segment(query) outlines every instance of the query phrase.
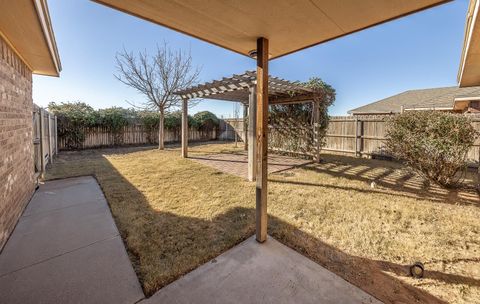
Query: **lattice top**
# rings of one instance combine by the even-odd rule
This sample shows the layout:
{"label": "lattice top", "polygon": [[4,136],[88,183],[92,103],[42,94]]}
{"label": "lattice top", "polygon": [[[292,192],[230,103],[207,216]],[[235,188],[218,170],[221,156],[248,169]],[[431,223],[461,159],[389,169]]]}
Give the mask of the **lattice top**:
{"label": "lattice top", "polygon": [[[256,73],[253,71],[248,71],[239,75],[235,74],[230,77],[225,77],[220,80],[216,80],[192,87],[174,93],[186,99],[201,98],[215,99],[248,103],[250,89],[254,89],[256,82]],[[309,88],[299,84],[298,82],[293,82],[283,79],[275,77],[269,77],[269,103],[282,103],[311,101],[313,98],[313,91]]]}

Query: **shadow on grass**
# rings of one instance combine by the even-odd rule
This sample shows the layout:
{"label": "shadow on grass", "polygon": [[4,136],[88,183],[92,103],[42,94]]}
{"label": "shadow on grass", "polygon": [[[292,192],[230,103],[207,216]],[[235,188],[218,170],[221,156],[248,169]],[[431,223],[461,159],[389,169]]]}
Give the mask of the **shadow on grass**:
{"label": "shadow on grass", "polygon": [[[81,157],[68,161],[54,163],[48,178],[57,178],[84,175],[94,175],[99,183],[106,197],[132,262],[146,295],[150,296],[157,290],[175,280],[251,236],[254,232],[255,220],[255,209],[235,206],[225,208],[225,212],[216,215],[209,219],[180,215],[153,208],[144,194],[128,181],[104,156],[87,158]],[[327,244],[277,217],[269,216],[269,234],[281,242],[315,261],[346,280],[386,303],[444,303],[441,300],[423,290],[407,284],[385,273],[393,269],[395,273],[408,275],[405,266],[353,256]],[[449,282],[462,282],[478,286],[478,281],[442,273],[432,273],[437,279]],[[259,282],[260,287],[265,282]]]}
{"label": "shadow on grass", "polygon": [[336,186],[320,184],[297,182],[300,184],[309,186],[330,187],[338,187],[342,189],[364,192],[380,193],[384,193],[381,188],[393,190],[397,192],[406,193],[401,196],[421,199],[458,205],[471,205],[480,207],[480,197],[473,187],[477,177],[470,171],[470,180],[466,180],[466,187],[463,189],[443,189],[435,185],[425,186],[421,177],[407,170],[401,165],[391,161],[357,158],[347,156],[333,155],[323,155],[323,162],[320,164],[312,164],[302,167],[306,170],[320,173],[327,174],[333,177],[339,177],[362,182],[369,184],[374,181],[381,189],[366,190],[344,186]]}

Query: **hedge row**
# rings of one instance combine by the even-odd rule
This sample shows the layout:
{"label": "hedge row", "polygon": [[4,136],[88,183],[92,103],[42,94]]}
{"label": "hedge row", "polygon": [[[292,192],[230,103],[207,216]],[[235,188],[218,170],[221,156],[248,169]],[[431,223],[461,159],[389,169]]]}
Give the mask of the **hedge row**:
{"label": "hedge row", "polygon": [[[48,105],[49,110],[57,116],[59,123],[59,129],[89,127],[108,127],[112,132],[119,131],[126,126],[136,124],[142,124],[148,129],[154,129],[158,128],[159,122],[159,113],[152,111],[137,111],[133,109],[127,109],[119,107],[114,107],[96,110],[90,106],[82,102],[62,103],[58,104],[53,102]],[[188,116],[188,121],[189,127],[206,130],[219,127],[219,121],[215,114],[207,111],[203,111],[195,114],[194,116]],[[165,128],[171,130],[177,129],[181,128],[181,118],[182,114],[179,110],[165,115]]]}

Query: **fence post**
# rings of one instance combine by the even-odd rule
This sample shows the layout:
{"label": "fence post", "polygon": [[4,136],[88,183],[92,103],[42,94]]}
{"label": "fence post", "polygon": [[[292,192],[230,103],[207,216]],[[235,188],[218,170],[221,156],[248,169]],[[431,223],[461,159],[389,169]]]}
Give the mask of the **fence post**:
{"label": "fence post", "polygon": [[47,117],[48,141],[48,145],[49,161],[47,162],[51,163],[53,162],[52,151],[52,145],[51,141],[52,137],[51,126],[51,116],[50,112],[47,111]]}
{"label": "fence post", "polygon": [[355,123],[355,157],[358,157],[359,151],[359,144],[358,140],[359,134],[358,122],[358,118],[356,116],[354,121]]}
{"label": "fence post", "polygon": [[41,170],[40,175],[43,180],[45,173],[45,168],[46,166],[45,161],[45,156],[44,135],[44,123],[45,125],[44,118],[44,112],[43,108],[39,108],[40,120],[40,150]]}
{"label": "fence post", "polygon": [[55,153],[57,156],[58,152],[58,126],[57,117],[55,114],[54,118],[54,122],[55,144]]}
{"label": "fence post", "polygon": [[363,140],[363,121],[359,119],[356,116],[355,122],[356,126],[355,145],[355,156],[357,157],[361,156],[363,148],[362,142]]}

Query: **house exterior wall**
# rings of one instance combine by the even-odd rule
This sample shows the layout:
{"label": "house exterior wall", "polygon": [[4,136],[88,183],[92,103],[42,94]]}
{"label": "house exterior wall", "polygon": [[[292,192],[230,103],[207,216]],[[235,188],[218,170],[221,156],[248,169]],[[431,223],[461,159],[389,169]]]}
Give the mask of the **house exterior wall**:
{"label": "house exterior wall", "polygon": [[34,154],[33,148],[32,131],[33,126],[32,119],[33,102],[32,95],[32,73],[29,69],[0,36],[0,250],[4,245],[18,219],[33,193],[35,188],[34,179],[34,164],[33,160]]}

